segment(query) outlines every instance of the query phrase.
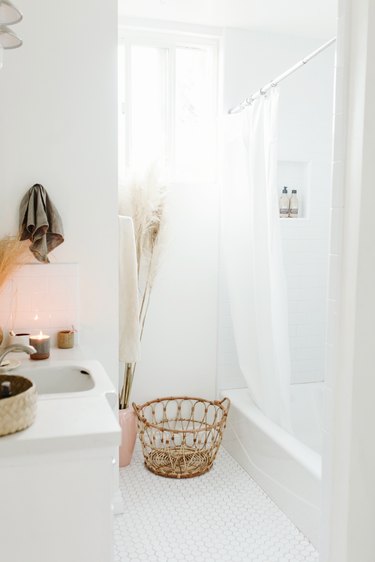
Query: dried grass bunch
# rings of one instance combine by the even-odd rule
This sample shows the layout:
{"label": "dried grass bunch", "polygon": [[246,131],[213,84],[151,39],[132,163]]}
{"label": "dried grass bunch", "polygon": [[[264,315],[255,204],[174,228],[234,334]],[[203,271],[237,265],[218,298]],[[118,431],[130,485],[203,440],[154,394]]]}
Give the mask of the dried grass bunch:
{"label": "dried grass bunch", "polygon": [[16,237],[5,237],[0,240],[0,289],[8,279],[15,271],[19,267],[24,264],[29,256],[29,250],[30,241],[21,241]]}
{"label": "dried grass bunch", "polygon": [[[138,269],[139,305],[140,340],[142,340],[146,318],[149,306],[151,293],[160,261],[160,256],[163,245],[165,230],[165,205],[167,189],[165,184],[161,181],[156,167],[151,167],[143,180],[133,179],[120,194],[120,214],[132,217],[134,226]],[[120,409],[128,408],[129,400],[136,367],[136,363],[126,363],[125,367],[123,384],[120,396]]]}

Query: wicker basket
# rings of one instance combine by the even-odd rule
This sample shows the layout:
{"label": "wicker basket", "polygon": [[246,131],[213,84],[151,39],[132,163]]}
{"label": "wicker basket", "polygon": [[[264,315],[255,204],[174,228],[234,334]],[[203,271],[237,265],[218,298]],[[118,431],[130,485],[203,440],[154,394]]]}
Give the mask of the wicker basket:
{"label": "wicker basket", "polygon": [[0,375],[0,384],[5,381],[10,381],[12,389],[12,397],[0,399],[0,436],[7,435],[25,429],[33,423],[36,414],[37,398],[36,388],[34,384],[31,380],[17,375],[5,375]]}
{"label": "wicker basket", "polygon": [[230,404],[229,399],[225,398],[221,401],[211,401],[198,398],[182,397],[169,397],[154,400],[141,405],[132,404],[137,416],[139,438],[141,442],[146,467],[155,474],[166,477],[177,478],[187,478],[202,475],[211,468],[221,443]]}

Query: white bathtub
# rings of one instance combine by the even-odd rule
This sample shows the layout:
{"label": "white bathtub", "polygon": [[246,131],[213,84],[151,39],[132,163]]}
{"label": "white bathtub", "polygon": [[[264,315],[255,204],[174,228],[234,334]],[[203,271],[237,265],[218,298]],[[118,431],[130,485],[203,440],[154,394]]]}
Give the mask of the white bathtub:
{"label": "white bathtub", "polygon": [[294,435],[290,434],[268,419],[255,405],[246,389],[237,389],[221,391],[222,396],[227,396],[231,401],[231,407],[227,429],[224,436],[223,445],[304,534],[317,546],[319,542],[320,505],[321,491],[321,448],[322,382],[291,386],[292,422]]}

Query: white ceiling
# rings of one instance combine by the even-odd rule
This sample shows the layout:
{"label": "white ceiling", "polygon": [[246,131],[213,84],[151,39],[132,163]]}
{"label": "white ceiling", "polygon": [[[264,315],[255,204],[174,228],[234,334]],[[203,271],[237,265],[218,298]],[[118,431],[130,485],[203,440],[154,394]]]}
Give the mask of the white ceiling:
{"label": "white ceiling", "polygon": [[119,0],[119,14],[123,16],[208,25],[247,28],[307,37],[329,38],[336,34],[336,24],[337,0]]}

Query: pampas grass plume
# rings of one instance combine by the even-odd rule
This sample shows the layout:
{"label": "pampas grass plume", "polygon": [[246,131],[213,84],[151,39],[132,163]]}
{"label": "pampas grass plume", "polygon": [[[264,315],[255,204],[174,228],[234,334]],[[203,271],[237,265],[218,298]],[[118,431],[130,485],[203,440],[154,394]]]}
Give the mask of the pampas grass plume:
{"label": "pampas grass plume", "polygon": [[0,240],[0,289],[17,268],[26,263],[29,254],[28,250],[29,246],[29,241],[21,241],[17,238],[13,237],[6,237],[1,239]]}
{"label": "pampas grass plume", "polygon": [[[166,186],[160,181],[157,167],[153,166],[148,171],[143,179],[134,178],[126,185],[120,188],[119,214],[132,217],[134,226],[138,271],[138,285],[140,301],[139,318],[141,330],[140,335],[142,339],[152,289],[160,261],[160,257],[165,235],[165,218]],[[127,408],[133,382],[136,364],[125,364],[124,380],[120,396],[120,408]]]}

